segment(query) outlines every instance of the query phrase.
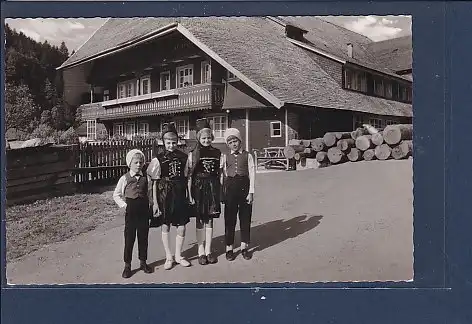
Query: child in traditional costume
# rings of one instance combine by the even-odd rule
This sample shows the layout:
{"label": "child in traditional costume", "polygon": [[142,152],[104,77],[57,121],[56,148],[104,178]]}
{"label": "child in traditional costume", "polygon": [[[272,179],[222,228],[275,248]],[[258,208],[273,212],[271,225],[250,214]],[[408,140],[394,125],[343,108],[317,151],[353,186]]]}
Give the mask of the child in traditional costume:
{"label": "child in traditional costume", "polygon": [[235,128],[228,128],[225,133],[225,141],[231,152],[222,155],[221,167],[223,171],[224,179],[224,197],[223,201],[225,205],[224,209],[225,227],[226,255],[226,260],[233,261],[235,257],[233,249],[235,230],[238,214],[240,223],[241,237],[241,253],[244,259],[249,260],[252,256],[248,249],[250,241],[250,232],[252,213],[252,207],[255,184],[255,167],[254,160],[251,154],[242,148],[241,136],[239,130]]}
{"label": "child in traditional costume", "polygon": [[[175,262],[185,267],[190,266],[190,262],[185,259],[181,254],[185,236],[186,225],[189,221],[189,214],[187,191],[187,178],[186,171],[187,159],[188,155],[177,149],[178,135],[174,124],[167,124],[162,133],[162,138],[164,145],[164,150],[161,152],[154,152],[155,156],[149,164],[147,171],[153,181],[153,189],[154,213],[161,217],[162,226],[162,240],[166,255],[166,260],[164,265],[164,269],[168,270],[172,268]],[[175,252],[175,259],[169,247],[169,234],[171,225],[177,228]]]}
{"label": "child in traditional costume", "polygon": [[221,151],[211,145],[214,138],[210,125],[206,119],[197,120],[197,146],[189,153],[188,160],[188,188],[190,204],[194,206],[194,214],[196,218],[196,234],[198,246],[198,260],[200,265],[213,264],[217,262],[217,257],[211,252],[211,246],[213,235],[213,219],[219,218],[221,211],[220,192],[221,188],[220,177],[220,169]]}
{"label": "child in traditional costume", "polygon": [[138,242],[138,254],[140,262],[140,269],[147,273],[152,273],[151,267],[146,263],[148,250],[148,242],[149,224],[151,213],[149,202],[149,180],[147,176],[143,175],[142,168],[144,166],[145,158],[143,153],[140,150],[134,149],[129,151],[126,157],[126,162],[129,168],[128,172],[120,178],[114,192],[113,196],[114,200],[120,208],[126,208],[125,219],[124,237],[125,241],[124,252],[124,257],[125,267],[122,274],[122,278],[130,278],[132,274],[131,268],[132,254],[135,241],[137,234]]}

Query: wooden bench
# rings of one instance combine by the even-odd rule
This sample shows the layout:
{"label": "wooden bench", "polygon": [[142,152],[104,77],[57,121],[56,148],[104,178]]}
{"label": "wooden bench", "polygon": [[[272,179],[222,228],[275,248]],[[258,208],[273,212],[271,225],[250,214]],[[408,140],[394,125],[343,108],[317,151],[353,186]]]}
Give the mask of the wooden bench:
{"label": "wooden bench", "polygon": [[290,170],[290,159],[286,158],[283,151],[285,147],[268,147],[261,150],[254,150],[254,155],[255,159],[256,171],[261,165],[267,169],[275,167],[282,167],[286,170]]}

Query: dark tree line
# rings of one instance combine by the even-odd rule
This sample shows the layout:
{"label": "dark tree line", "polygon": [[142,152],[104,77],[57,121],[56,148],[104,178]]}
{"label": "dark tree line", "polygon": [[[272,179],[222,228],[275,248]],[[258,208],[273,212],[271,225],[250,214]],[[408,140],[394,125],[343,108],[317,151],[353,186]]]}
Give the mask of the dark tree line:
{"label": "dark tree line", "polygon": [[6,67],[5,71],[6,83],[5,101],[6,105],[6,130],[14,128],[30,134],[42,132],[64,131],[75,125],[75,108],[66,104],[63,99],[63,84],[62,73],[56,70],[69,56],[69,51],[63,41],[59,47],[50,44],[46,41],[41,43],[34,40],[22,33],[12,29],[7,24],[5,28],[6,40]]}

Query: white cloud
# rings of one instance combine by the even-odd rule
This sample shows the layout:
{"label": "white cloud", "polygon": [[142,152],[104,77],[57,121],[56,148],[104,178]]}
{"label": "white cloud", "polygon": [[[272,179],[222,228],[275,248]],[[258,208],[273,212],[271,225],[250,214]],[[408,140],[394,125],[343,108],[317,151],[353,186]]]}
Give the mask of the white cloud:
{"label": "white cloud", "polygon": [[76,29],[85,29],[85,27],[82,23],[78,22],[68,22],[68,27],[73,30]]}
{"label": "white cloud", "polygon": [[385,17],[365,16],[367,17],[357,17],[355,20],[345,23],[346,28],[358,33],[366,36],[375,41],[379,41],[396,37],[404,30],[398,26],[398,20],[399,19],[395,20]]}
{"label": "white cloud", "polygon": [[59,46],[63,40],[70,51],[77,48],[103,23],[104,19],[100,18],[93,18],[89,19],[81,18],[72,18],[68,19],[64,18],[39,18],[37,19],[29,18],[23,19],[6,19],[6,23],[12,28],[22,32],[36,41],[44,42],[46,40],[50,43]]}
{"label": "white cloud", "polygon": [[27,36],[33,39],[38,42],[41,41],[41,35],[40,35],[36,32],[28,29],[23,28],[18,30],[20,32],[21,32]]}
{"label": "white cloud", "polygon": [[386,18],[382,18],[382,23],[385,25],[390,25],[394,23],[395,22],[391,20]]}

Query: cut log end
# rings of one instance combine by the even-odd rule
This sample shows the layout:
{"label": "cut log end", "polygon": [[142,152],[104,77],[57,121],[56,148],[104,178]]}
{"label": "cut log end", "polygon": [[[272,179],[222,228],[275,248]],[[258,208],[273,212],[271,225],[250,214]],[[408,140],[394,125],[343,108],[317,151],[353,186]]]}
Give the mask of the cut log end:
{"label": "cut log end", "polygon": [[370,149],[366,150],[363,154],[363,156],[364,160],[369,161],[374,160],[376,158],[375,155],[375,150],[373,149]]}
{"label": "cut log end", "polygon": [[375,150],[375,155],[377,159],[382,160],[387,160],[391,155],[391,149],[387,144],[383,144],[381,145],[376,147]]}
{"label": "cut log end", "polygon": [[413,125],[409,124],[400,124],[398,125],[390,125],[386,127],[385,128],[383,132],[384,141],[388,144],[391,145],[395,145],[399,144],[402,140],[411,140],[413,135]]}
{"label": "cut log end", "polygon": [[340,163],[345,162],[347,158],[344,152],[343,152],[335,147],[328,149],[328,157],[329,161],[333,164],[337,164]]}
{"label": "cut log end", "polygon": [[379,133],[373,134],[371,139],[373,144],[377,146],[379,146],[383,144],[384,140],[383,136],[381,132],[377,132]]}
{"label": "cut log end", "polygon": [[315,151],[319,152],[324,150],[325,146],[325,145],[322,138],[311,139],[311,146]]}
{"label": "cut log end", "polygon": [[320,163],[327,163],[328,161],[328,159],[327,152],[317,152],[316,156],[316,160]]}
{"label": "cut log end", "polygon": [[413,144],[411,140],[409,141],[403,141],[392,149],[392,157],[397,160],[409,158],[412,154],[413,146]]}
{"label": "cut log end", "polygon": [[357,148],[362,151],[365,151],[373,147],[374,146],[371,140],[372,135],[363,135],[359,137],[358,137],[355,142],[356,148]]}
{"label": "cut log end", "polygon": [[362,159],[362,152],[358,149],[354,147],[350,149],[348,154],[347,155],[349,161],[354,162],[358,161]]}
{"label": "cut log end", "polygon": [[342,151],[348,151],[350,148],[355,147],[355,140],[354,140],[350,138],[348,139],[342,139],[338,141],[338,145],[337,147]]}
{"label": "cut log end", "polygon": [[333,147],[336,143],[337,139],[336,137],[336,133],[328,132],[323,136],[323,140],[324,144],[328,147]]}

